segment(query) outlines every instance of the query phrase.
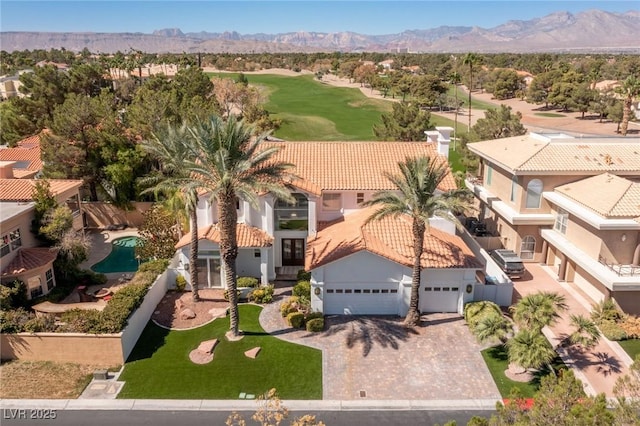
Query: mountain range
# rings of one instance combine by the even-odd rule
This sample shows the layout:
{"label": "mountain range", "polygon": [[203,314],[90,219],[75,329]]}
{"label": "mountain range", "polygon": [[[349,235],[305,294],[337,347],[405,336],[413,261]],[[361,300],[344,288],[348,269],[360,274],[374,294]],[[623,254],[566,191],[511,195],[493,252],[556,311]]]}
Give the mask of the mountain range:
{"label": "mountain range", "polygon": [[78,52],[86,47],[91,52],[110,53],[135,49],[152,53],[180,53],[184,52],[225,53],[341,52],[417,52],[432,53],[445,52],[450,53],[474,51],[483,53],[506,52],[522,53],[537,52],[577,52],[582,53],[615,52],[640,53],[640,11],[634,10],[623,13],[615,13],[598,10],[589,10],[580,13],[556,12],[543,17],[524,21],[513,20],[489,29],[476,26],[441,26],[428,29],[407,30],[397,34],[367,35],[347,31],[330,33],[316,32],[295,32],[272,34],[241,34],[235,31],[219,33],[201,32],[184,34],[179,28],[159,29],[150,34],[138,33],[105,33],[75,32],[65,33],[43,32],[0,32],[1,49],[7,51],[60,48]]}

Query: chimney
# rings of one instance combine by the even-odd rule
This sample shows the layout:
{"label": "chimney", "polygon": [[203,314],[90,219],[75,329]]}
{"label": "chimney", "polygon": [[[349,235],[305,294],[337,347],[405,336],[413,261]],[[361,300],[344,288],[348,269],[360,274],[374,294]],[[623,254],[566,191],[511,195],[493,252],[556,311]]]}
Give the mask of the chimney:
{"label": "chimney", "polygon": [[450,134],[454,129],[450,127],[438,126],[435,131],[424,131],[427,137],[427,141],[430,142],[437,143],[437,150],[439,154],[444,156],[448,159],[449,151],[449,146],[451,141]]}
{"label": "chimney", "polygon": [[0,179],[14,179],[13,168],[16,162],[12,161],[0,161]]}

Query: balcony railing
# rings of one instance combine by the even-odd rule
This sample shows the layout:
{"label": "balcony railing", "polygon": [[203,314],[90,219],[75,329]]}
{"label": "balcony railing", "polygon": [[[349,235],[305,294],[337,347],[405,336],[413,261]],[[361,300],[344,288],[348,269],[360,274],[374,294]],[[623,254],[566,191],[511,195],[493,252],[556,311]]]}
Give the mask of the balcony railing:
{"label": "balcony railing", "polygon": [[606,262],[608,261],[603,257],[599,255],[599,262],[608,268],[619,276],[640,276],[640,266],[627,265],[615,264]]}

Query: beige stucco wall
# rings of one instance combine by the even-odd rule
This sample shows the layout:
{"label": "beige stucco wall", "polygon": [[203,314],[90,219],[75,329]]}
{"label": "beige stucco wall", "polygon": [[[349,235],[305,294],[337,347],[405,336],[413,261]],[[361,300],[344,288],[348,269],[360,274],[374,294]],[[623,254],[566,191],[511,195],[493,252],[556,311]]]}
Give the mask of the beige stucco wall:
{"label": "beige stucco wall", "polygon": [[640,291],[636,291],[634,292],[613,292],[612,296],[624,312],[634,315],[640,315]]}
{"label": "beige stucco wall", "polygon": [[17,359],[29,361],[42,361],[65,362],[106,366],[113,366],[122,365],[124,361],[120,335],[88,335],[72,333],[63,335],[54,333],[39,333],[35,334],[25,333],[17,334],[0,334],[0,355],[2,359]]}
{"label": "beige stucco wall", "polygon": [[[6,234],[18,228],[19,228],[22,245],[20,247],[27,248],[39,246],[39,243],[31,232],[31,221],[33,217],[33,208],[23,214],[3,221],[0,225],[1,236]],[[17,249],[0,258],[0,270],[1,270],[12,261],[17,251]]]}
{"label": "beige stucco wall", "polygon": [[139,227],[143,221],[143,213],[150,209],[153,203],[149,202],[138,202],[132,203],[132,210],[128,211],[123,210],[111,204],[103,202],[82,202],[82,208],[86,215],[87,227],[92,228],[104,228],[110,225],[117,224],[126,224],[130,227]]}

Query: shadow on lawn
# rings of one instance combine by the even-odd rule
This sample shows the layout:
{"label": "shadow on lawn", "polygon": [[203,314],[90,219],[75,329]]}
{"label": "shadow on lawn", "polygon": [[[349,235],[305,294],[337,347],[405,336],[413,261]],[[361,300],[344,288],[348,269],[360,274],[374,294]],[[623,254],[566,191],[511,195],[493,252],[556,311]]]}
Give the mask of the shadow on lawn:
{"label": "shadow on lawn", "polygon": [[136,344],[134,349],[126,361],[127,363],[143,359],[151,358],[154,353],[163,346],[165,345],[165,340],[170,331],[170,330],[156,325],[151,321],[149,321],[138,341]]}
{"label": "shadow on lawn", "polygon": [[[559,355],[551,362],[552,370],[547,366],[543,367],[540,369],[531,371],[532,379],[527,383],[535,387],[536,391],[539,388],[542,378],[548,376],[549,374],[554,375],[562,374],[563,371],[569,368],[562,360]],[[508,353],[505,346],[500,345],[490,348],[486,351],[489,356],[505,367],[502,372],[500,372],[504,379],[513,382],[503,373],[509,367]]]}

